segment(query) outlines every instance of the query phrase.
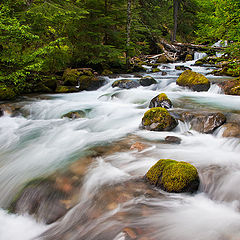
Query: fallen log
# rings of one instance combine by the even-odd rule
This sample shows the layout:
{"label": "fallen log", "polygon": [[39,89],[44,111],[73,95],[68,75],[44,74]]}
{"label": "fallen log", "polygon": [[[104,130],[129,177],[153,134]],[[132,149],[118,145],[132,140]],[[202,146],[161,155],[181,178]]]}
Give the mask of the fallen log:
{"label": "fallen log", "polygon": [[159,47],[164,53],[168,61],[173,62],[174,62],[178,60],[178,57],[176,52],[174,53],[170,51],[167,51],[164,46],[163,44],[159,43],[157,44]]}
{"label": "fallen log", "polygon": [[190,49],[202,51],[207,50],[222,51],[227,47],[214,47],[202,45],[193,44],[189,43],[184,43],[174,42],[173,45],[178,47],[185,48],[190,48]]}

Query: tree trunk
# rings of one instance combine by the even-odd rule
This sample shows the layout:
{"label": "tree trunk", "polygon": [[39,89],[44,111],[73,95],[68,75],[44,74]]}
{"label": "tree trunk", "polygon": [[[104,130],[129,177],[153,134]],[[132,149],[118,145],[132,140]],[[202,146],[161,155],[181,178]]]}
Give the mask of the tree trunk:
{"label": "tree trunk", "polygon": [[127,68],[129,68],[130,60],[129,51],[131,38],[130,33],[131,35],[131,26],[132,14],[131,10],[132,6],[132,0],[127,0],[127,33],[126,50],[126,62]]}
{"label": "tree trunk", "polygon": [[178,14],[179,4],[179,0],[173,0],[173,7],[174,11],[173,9],[174,26],[172,37],[172,42],[176,41],[177,28],[178,20]]}

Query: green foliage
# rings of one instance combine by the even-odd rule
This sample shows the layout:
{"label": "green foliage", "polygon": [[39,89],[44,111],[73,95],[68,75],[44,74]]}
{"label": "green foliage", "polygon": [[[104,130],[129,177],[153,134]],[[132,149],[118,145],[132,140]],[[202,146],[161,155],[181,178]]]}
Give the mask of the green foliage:
{"label": "green foliage", "polygon": [[239,0],[198,0],[201,7],[202,11],[198,13],[199,24],[199,28],[196,32],[198,36],[198,42],[206,42],[213,43],[219,40],[228,40],[229,45],[226,51],[230,56],[236,57],[240,58],[240,4]]}

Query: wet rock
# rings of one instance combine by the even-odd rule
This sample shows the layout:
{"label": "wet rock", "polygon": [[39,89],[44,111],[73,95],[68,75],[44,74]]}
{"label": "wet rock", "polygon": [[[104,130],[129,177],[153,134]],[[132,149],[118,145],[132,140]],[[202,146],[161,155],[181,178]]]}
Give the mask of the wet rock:
{"label": "wet rock", "polygon": [[161,67],[163,68],[161,69],[170,69],[172,68],[166,65],[165,65]]}
{"label": "wet rock", "polygon": [[187,66],[179,65],[181,66],[175,66],[175,69],[178,70],[184,71],[187,70],[193,70],[189,67],[185,67]]}
{"label": "wet rock", "polygon": [[4,111],[0,108],[0,116],[1,118],[4,114]]}
{"label": "wet rock", "polygon": [[137,82],[132,80],[126,79],[121,79],[123,80],[118,80],[113,83],[112,86],[113,88],[118,87],[123,89],[127,89],[136,88],[140,86],[141,85]]}
{"label": "wet rock", "polygon": [[66,86],[76,86],[78,85],[78,81],[79,77],[81,74],[82,73],[77,70],[79,69],[74,69],[68,68],[64,71],[63,75],[63,79],[65,87]]}
{"label": "wet rock", "polygon": [[105,76],[112,75],[114,73],[110,70],[107,69],[103,70],[103,71],[101,75]]}
{"label": "wet rock", "polygon": [[240,138],[240,124],[238,123],[227,123],[223,125],[222,126],[223,130],[224,129],[222,136],[225,137],[235,137]]}
{"label": "wet rock", "polygon": [[138,142],[134,143],[130,148],[130,150],[136,150],[140,151],[144,150],[147,146],[145,144]]}
{"label": "wet rock", "polygon": [[218,59],[216,56],[207,56],[203,58],[198,60],[195,62],[194,66],[215,66],[215,63],[217,63]]}
{"label": "wet rock", "polygon": [[79,81],[78,82],[79,86],[79,90],[83,91],[84,90],[91,91],[96,90],[102,86],[104,85],[105,81],[105,79],[98,77],[97,77],[93,75],[89,76],[85,75],[83,75],[79,77]]}
{"label": "wet rock", "polygon": [[67,118],[75,119],[82,118],[86,117],[86,115],[84,111],[79,110],[77,111],[72,111],[63,115],[62,114],[62,118],[66,117]]}
{"label": "wet rock", "polygon": [[172,117],[168,111],[164,108],[158,107],[154,108],[152,108],[145,113],[143,118],[142,119],[142,128],[145,129],[152,131],[169,131],[175,128],[178,124],[174,117]]}
{"label": "wet rock", "polygon": [[167,75],[167,72],[163,71],[162,70],[162,74],[163,76]]}
{"label": "wet rock", "polygon": [[149,108],[160,107],[168,109],[172,107],[172,103],[170,99],[169,99],[165,93],[162,93],[152,99],[150,103]]}
{"label": "wet rock", "polygon": [[34,84],[33,91],[35,93],[50,93],[53,91],[41,82],[40,82],[38,83],[35,85]]}
{"label": "wet rock", "polygon": [[160,72],[162,71],[158,68],[155,68],[151,71],[154,73]]}
{"label": "wet rock", "polygon": [[153,77],[149,76],[144,76],[146,77],[142,77],[139,81],[140,85],[143,86],[149,86],[153,84],[157,84],[157,82]]}
{"label": "wet rock", "polygon": [[58,86],[55,92],[58,93],[69,93],[78,92],[79,90],[79,89],[73,86]]}
{"label": "wet rock", "polygon": [[208,79],[206,77],[199,73],[194,72],[190,70],[186,70],[181,74],[177,80],[177,85],[187,87],[193,90],[194,91],[199,91],[197,92],[204,91],[208,91],[208,90],[210,87],[210,83]]}
{"label": "wet rock", "polygon": [[17,95],[16,94],[13,89],[4,85],[0,85],[0,101],[11,100],[15,99]]}
{"label": "wet rock", "polygon": [[185,61],[192,61],[193,60],[193,56],[191,54],[187,54],[185,58]]}
{"label": "wet rock", "polygon": [[124,231],[130,239],[137,239],[137,235],[134,230],[134,229],[127,227],[123,229],[123,233]]}
{"label": "wet rock", "polygon": [[88,68],[72,69],[69,68],[65,70],[63,76],[64,86],[78,86],[78,88],[80,91],[87,90],[89,91],[98,89],[99,88],[104,84],[105,80],[101,78],[96,77],[93,70],[90,68]]}
{"label": "wet rock", "polygon": [[56,90],[57,86],[57,80],[53,78],[48,78],[43,80],[43,84],[52,91],[54,92]]}
{"label": "wet rock", "polygon": [[193,113],[185,112],[181,115],[183,121],[188,122],[190,123],[191,129],[192,129],[201,133],[211,133],[217,128],[224,124],[226,121],[226,116],[221,113],[205,113],[207,112],[199,113]]}
{"label": "wet rock", "polygon": [[171,144],[180,144],[182,140],[181,139],[181,138],[174,136],[168,136],[165,138],[165,142]]}
{"label": "wet rock", "polygon": [[164,190],[168,192],[179,193],[188,192],[192,193],[197,191],[200,183],[198,173],[196,168],[192,165],[188,163],[184,162],[179,162],[174,160],[166,159],[161,159],[153,166],[150,169],[145,176],[145,179],[151,184]]}
{"label": "wet rock", "polygon": [[14,213],[20,214],[24,214],[29,213],[27,214],[33,215],[39,220],[49,224],[54,222],[65,214],[67,211],[66,206],[60,201],[66,199],[66,193],[56,188],[55,182],[49,179],[36,179],[29,182],[20,192],[10,206],[10,211]]}
{"label": "wet rock", "polygon": [[168,61],[166,56],[164,55],[166,54],[162,54],[158,57],[157,62],[158,63],[167,63]]}
{"label": "wet rock", "polygon": [[230,80],[219,83],[218,86],[222,89],[225,94],[230,95],[240,95],[240,77],[233,80]]}

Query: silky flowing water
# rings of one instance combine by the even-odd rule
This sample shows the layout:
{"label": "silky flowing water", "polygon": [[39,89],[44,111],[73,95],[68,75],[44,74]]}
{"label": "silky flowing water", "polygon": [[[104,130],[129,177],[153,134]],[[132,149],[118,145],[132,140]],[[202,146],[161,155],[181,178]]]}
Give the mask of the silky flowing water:
{"label": "silky flowing water", "polygon": [[[238,187],[240,180],[239,139],[231,138],[223,138],[221,129],[211,134],[202,134],[191,130],[187,124],[181,123],[172,132],[152,132],[140,129],[141,118],[148,108],[150,100],[160,93],[165,92],[172,101],[175,110],[219,111],[228,114],[233,113],[235,117],[240,117],[240,97],[223,95],[217,85],[213,84],[208,92],[194,92],[176,85],[176,80],[181,71],[175,70],[175,66],[180,64],[163,64],[160,68],[168,73],[165,77],[158,73],[146,73],[142,75],[151,75],[158,81],[157,85],[126,90],[110,87],[114,81],[122,78],[137,79],[134,75],[123,75],[105,79],[108,83],[97,91],[26,97],[19,102],[21,115],[12,117],[6,113],[0,120],[0,208],[0,240],[54,239],[81,240],[125,240],[129,239],[150,240],[223,240],[227,239],[236,240],[240,238],[240,193]],[[71,179],[80,179],[75,186],[74,202],[65,215],[53,224],[47,225],[31,216],[10,214],[7,209],[18,192],[29,180],[54,174],[62,174],[71,172]],[[195,195],[181,194],[172,194],[153,188],[142,180],[148,169],[160,159],[168,158],[188,162],[196,166],[200,174],[201,184],[199,191]],[[71,120],[60,116],[73,110],[82,110],[86,112],[86,118]],[[182,138],[181,145],[165,144],[163,140],[169,135]],[[209,73],[212,69],[191,66],[192,70],[205,74]],[[142,150],[129,149],[136,142],[141,142],[146,147]],[[223,78],[207,75],[214,82],[223,80]],[[183,64],[190,67],[194,60]]]}

